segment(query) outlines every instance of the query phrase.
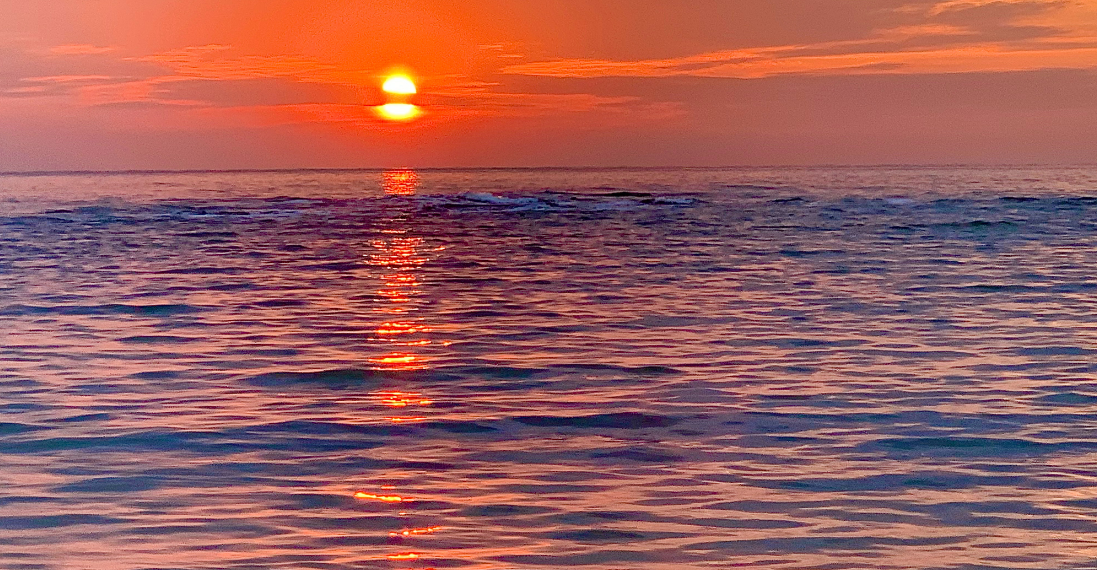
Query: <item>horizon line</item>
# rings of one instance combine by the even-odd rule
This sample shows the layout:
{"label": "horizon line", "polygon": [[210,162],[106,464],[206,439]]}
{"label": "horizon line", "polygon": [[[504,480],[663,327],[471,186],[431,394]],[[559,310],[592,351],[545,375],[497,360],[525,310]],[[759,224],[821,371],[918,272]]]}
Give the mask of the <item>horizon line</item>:
{"label": "horizon line", "polygon": [[194,168],[172,169],[68,169],[46,170],[14,170],[0,171],[0,176],[26,176],[107,175],[205,174],[286,173],[303,172],[327,173],[352,172],[382,172],[396,170],[409,170],[429,172],[494,171],[550,171],[554,170],[591,171],[653,171],[676,170],[711,171],[728,170],[795,169],[863,169],[906,168],[914,169],[957,168],[988,169],[993,168],[1097,168],[1097,163],[872,163],[868,164],[784,164],[762,165],[687,166],[675,165],[651,166],[561,166],[445,166],[423,167],[410,166],[388,167],[298,167],[276,168]]}

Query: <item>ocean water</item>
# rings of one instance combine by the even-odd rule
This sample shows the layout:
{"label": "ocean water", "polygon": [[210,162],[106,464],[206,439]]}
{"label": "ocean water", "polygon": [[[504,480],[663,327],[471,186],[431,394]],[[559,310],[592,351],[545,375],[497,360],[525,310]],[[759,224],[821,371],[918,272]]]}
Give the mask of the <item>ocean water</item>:
{"label": "ocean water", "polygon": [[1095,568],[1097,547],[1097,168],[821,168],[811,169],[515,170],[143,173],[0,175],[0,567],[7,569],[679,569],[683,568],[888,569]]}

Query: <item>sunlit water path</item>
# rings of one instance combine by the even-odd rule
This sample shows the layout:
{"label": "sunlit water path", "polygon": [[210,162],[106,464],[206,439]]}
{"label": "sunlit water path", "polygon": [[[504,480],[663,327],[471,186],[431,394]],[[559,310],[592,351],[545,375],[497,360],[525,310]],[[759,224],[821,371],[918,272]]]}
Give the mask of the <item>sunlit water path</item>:
{"label": "sunlit water path", "polygon": [[339,172],[0,175],[0,567],[7,569],[403,569],[958,568],[1093,568],[1097,555],[1097,169],[877,169],[352,171]]}

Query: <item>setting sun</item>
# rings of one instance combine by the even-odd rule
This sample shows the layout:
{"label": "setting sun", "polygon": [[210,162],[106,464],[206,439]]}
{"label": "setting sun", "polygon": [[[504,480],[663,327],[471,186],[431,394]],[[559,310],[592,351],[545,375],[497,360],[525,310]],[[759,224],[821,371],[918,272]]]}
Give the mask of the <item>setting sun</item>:
{"label": "setting sun", "polygon": [[405,103],[387,103],[376,108],[383,118],[390,120],[395,120],[400,121],[413,119],[419,112],[416,105]]}
{"label": "setting sun", "polygon": [[410,121],[420,114],[419,107],[410,102],[411,97],[417,93],[417,89],[414,83],[406,74],[389,75],[382,85],[382,91],[389,95],[387,103],[376,107],[377,112],[383,119],[391,121]]}
{"label": "setting sun", "polygon": [[412,80],[406,76],[402,75],[395,75],[386,79],[382,87],[383,91],[391,94],[410,95],[418,93],[416,87]]}

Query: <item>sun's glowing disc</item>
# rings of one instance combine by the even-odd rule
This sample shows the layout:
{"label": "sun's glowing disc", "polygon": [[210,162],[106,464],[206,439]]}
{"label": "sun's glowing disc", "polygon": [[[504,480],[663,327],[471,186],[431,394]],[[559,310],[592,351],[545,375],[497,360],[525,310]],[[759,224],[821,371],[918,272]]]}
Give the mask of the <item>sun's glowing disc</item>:
{"label": "sun's glowing disc", "polygon": [[395,75],[386,79],[382,87],[384,92],[392,94],[409,95],[416,94],[417,90],[415,85],[409,77],[402,75]]}
{"label": "sun's glowing disc", "polygon": [[377,107],[378,113],[384,118],[390,120],[401,121],[413,119],[420,112],[416,105],[405,103],[388,103]]}

